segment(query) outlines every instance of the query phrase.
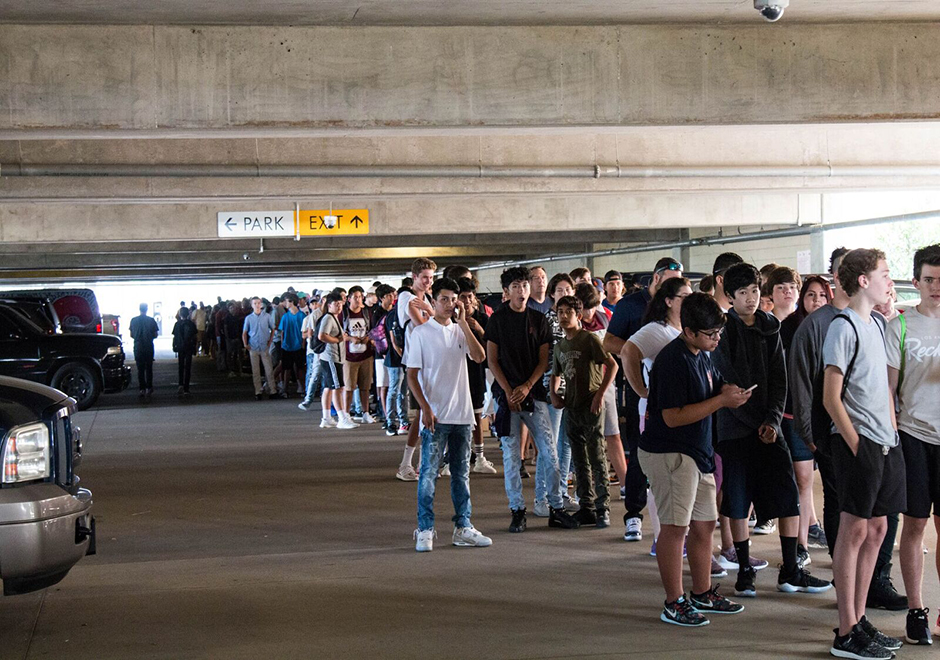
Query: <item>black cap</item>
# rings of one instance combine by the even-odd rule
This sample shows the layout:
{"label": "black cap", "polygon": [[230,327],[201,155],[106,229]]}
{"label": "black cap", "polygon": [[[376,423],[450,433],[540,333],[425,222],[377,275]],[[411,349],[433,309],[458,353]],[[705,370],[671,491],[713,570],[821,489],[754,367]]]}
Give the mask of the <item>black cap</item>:
{"label": "black cap", "polygon": [[605,273],[604,278],[605,283],[615,279],[619,280],[623,280],[622,274],[616,270],[610,270]]}

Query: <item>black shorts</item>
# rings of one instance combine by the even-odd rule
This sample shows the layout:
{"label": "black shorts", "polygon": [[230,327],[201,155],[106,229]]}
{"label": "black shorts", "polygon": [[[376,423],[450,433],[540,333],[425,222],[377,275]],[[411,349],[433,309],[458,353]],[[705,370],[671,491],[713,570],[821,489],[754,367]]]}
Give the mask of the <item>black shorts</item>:
{"label": "black shorts", "polygon": [[927,443],[907,434],[903,431],[899,431],[906,472],[907,515],[914,518],[928,519],[932,508],[934,515],[940,515],[940,446]]}
{"label": "black shorts", "polygon": [[321,360],[319,375],[319,383],[321,389],[339,390],[344,388],[344,381],[342,365],[326,360]]}
{"label": "black shorts", "polygon": [[293,351],[282,350],[281,357],[282,362],[281,363],[283,370],[290,371],[296,367],[304,370],[306,363],[304,348]]}
{"label": "black shorts", "polygon": [[748,519],[750,507],[753,502],[757,518],[763,520],[799,516],[799,494],[789,450],[781,436],[772,444],[764,444],[755,432],[743,438],[723,440],[718,443],[717,450],[722,462],[722,503],[720,513],[732,519]]}
{"label": "black shorts", "polygon": [[900,446],[887,448],[860,435],[857,455],[853,455],[850,448],[841,436],[833,435],[830,439],[832,458],[840,511],[865,519],[904,512],[907,508],[907,483],[904,456]]}

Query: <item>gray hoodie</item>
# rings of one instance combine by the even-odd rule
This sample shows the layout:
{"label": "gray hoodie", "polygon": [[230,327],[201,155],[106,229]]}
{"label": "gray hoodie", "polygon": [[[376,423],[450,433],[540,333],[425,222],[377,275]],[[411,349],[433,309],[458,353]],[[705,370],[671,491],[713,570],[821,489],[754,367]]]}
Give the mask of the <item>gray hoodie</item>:
{"label": "gray hoodie", "polygon": [[713,354],[714,361],[725,381],[746,388],[757,385],[747,403],[736,409],[724,408],[718,411],[718,441],[740,438],[753,434],[762,425],[768,425],[776,430],[778,438],[782,438],[781,424],[787,393],[787,373],[782,344],[779,333],[780,323],[774,316],[759,310],[755,313],[755,325],[747,326],[732,308],[728,313],[725,330],[717,349]]}

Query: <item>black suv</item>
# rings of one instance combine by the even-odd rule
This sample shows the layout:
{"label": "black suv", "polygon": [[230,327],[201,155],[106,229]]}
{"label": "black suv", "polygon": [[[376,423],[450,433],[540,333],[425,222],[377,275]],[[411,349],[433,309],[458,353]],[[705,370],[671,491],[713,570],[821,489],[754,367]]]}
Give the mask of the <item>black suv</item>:
{"label": "black suv", "polygon": [[42,310],[29,308],[29,302],[0,297],[0,376],[12,376],[52,386],[62,391],[75,400],[79,410],[86,409],[94,404],[101,392],[117,392],[126,389],[130,383],[132,369],[125,365],[125,356],[120,339],[109,335],[81,333],[57,334],[53,321],[43,325]]}
{"label": "black suv", "polygon": [[71,420],[76,408],[75,401],[58,390],[24,380],[0,376],[0,544],[0,577],[5,595],[25,593],[46,587],[59,582],[82,557],[95,552],[95,531],[92,492],[79,486],[80,480],[76,473],[82,457],[80,430]]}

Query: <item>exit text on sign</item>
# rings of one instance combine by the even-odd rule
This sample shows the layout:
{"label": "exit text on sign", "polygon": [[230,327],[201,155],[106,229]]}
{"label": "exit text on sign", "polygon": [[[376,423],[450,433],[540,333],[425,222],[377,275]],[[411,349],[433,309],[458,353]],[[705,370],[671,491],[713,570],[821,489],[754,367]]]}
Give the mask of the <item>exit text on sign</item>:
{"label": "exit text on sign", "polygon": [[[302,236],[323,236],[369,234],[369,209],[334,209],[332,210],[300,210],[298,233]],[[330,227],[331,221],[326,218],[331,215],[336,218],[335,226]]]}

